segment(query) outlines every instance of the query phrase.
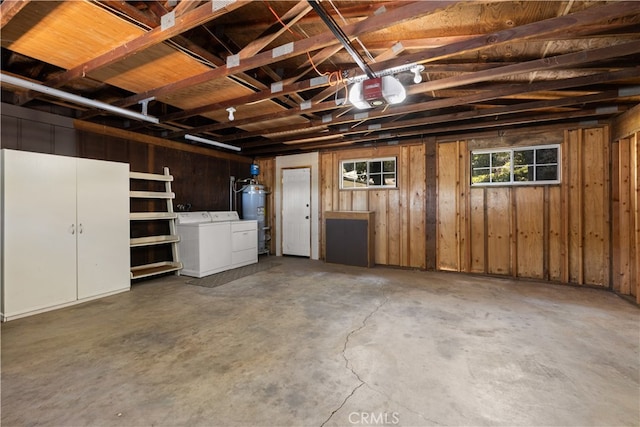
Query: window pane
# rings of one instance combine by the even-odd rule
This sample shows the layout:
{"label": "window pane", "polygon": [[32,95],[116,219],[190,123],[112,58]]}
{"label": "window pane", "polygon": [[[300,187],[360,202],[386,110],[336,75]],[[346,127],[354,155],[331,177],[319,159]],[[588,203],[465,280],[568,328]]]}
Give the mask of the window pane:
{"label": "window pane", "polygon": [[510,169],[509,167],[502,167],[500,168],[493,168],[492,171],[492,179],[491,177],[492,182],[511,182]]}
{"label": "window pane", "polygon": [[536,181],[554,181],[558,179],[557,169],[558,171],[557,165],[552,165],[548,166],[536,166]]}
{"label": "window pane", "polygon": [[393,160],[385,160],[383,163],[383,171],[386,172],[394,172],[395,174],[396,168],[396,161],[395,159]]}
{"label": "window pane", "polygon": [[558,163],[557,159],[558,155],[558,151],[557,148],[548,148],[544,149],[540,149],[536,150],[536,164],[541,164]]}
{"label": "window pane", "polygon": [[514,165],[533,165],[533,155],[534,151],[532,150],[523,150],[521,151],[514,151]]}
{"label": "window pane", "polygon": [[[479,183],[490,182],[490,169],[488,168],[477,168],[472,171],[472,183]],[[488,160],[488,156],[487,154],[487,158]]]}
{"label": "window pane", "polygon": [[345,188],[351,188],[356,187],[356,183],[352,180],[349,180],[345,178],[342,183],[344,189]]}
{"label": "window pane", "polygon": [[514,166],[514,181],[522,182],[525,181],[533,181],[534,179],[533,173],[534,169],[528,165],[522,166]]}
{"label": "window pane", "polygon": [[370,175],[369,181],[369,185],[372,186],[378,186],[382,185],[382,175],[378,174],[374,174],[376,175]]}
{"label": "window pane", "polygon": [[472,167],[473,169],[480,168],[487,168],[491,165],[489,164],[490,158],[490,153],[481,153],[479,154],[473,154],[472,157]]}
{"label": "window pane", "polygon": [[366,184],[367,180],[367,162],[355,162],[355,167],[357,175],[357,179],[356,180],[357,182]]}
{"label": "window pane", "polygon": [[396,186],[396,179],[395,174],[386,174],[386,172],[383,176],[384,180],[384,183],[382,183],[386,186]]}
{"label": "window pane", "polygon": [[352,162],[344,162],[343,165],[343,174],[354,171],[355,169],[355,164]]}
{"label": "window pane", "polygon": [[508,152],[499,152],[491,153],[491,159],[492,165],[493,167],[497,167],[504,166],[509,164],[511,159],[511,152],[507,151]]}
{"label": "window pane", "polygon": [[380,173],[382,170],[382,162],[378,161],[371,161],[373,162],[369,162],[369,172],[372,173]]}

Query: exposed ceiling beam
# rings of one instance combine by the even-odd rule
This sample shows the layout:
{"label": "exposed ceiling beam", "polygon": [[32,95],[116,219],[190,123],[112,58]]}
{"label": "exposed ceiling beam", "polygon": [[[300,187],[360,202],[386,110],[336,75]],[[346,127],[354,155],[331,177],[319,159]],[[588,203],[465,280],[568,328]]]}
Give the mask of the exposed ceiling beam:
{"label": "exposed ceiling beam", "polygon": [[[350,135],[358,135],[366,133],[388,133],[396,130],[441,123],[453,122],[458,123],[465,120],[473,120],[488,117],[495,117],[496,121],[500,117],[505,117],[503,123],[510,123],[508,116],[543,109],[583,105],[596,102],[609,101],[622,98],[640,95],[640,86],[627,88],[623,91],[616,89],[594,94],[576,97],[570,97],[553,100],[526,102],[506,106],[461,112],[443,114],[434,116],[423,117],[407,120],[375,124],[375,128],[362,125],[352,127],[346,130],[341,129],[333,130],[323,134],[323,137],[333,135],[342,137]],[[279,140],[280,143],[295,143],[296,137],[284,140]],[[306,137],[302,136],[298,139],[304,141]],[[519,123],[521,119],[517,117],[515,121]],[[224,137],[222,141],[228,141]]]}
{"label": "exposed ceiling beam", "polygon": [[[440,60],[455,54],[461,54],[487,47],[487,43],[495,45],[533,37],[550,36],[560,31],[566,31],[596,22],[620,16],[629,11],[623,6],[615,4],[590,9],[568,16],[556,17],[491,34],[460,41],[428,51],[430,60]],[[218,103],[192,110],[183,112],[180,117],[184,118],[192,115],[199,114],[234,105],[243,105],[242,99],[228,101],[222,104]],[[397,60],[377,61],[373,66],[380,70],[386,64],[390,66],[396,65],[403,65],[409,62],[406,55]],[[413,93],[435,91],[437,83],[430,82],[430,86],[425,82],[422,90],[412,87]],[[547,68],[543,62],[537,62],[530,67],[528,71],[536,71],[537,67]],[[262,93],[262,98],[271,97],[270,90]],[[485,76],[495,77],[493,70],[485,72]],[[507,76],[515,74],[502,67]],[[458,80],[457,85],[465,85],[464,80]],[[424,57],[423,52],[412,56]],[[515,68],[521,64],[510,64]],[[167,119],[175,119],[176,115]],[[478,79],[482,75],[476,75]],[[402,60],[402,64],[397,63]]]}
{"label": "exposed ceiling beam", "polygon": [[[239,65],[232,67],[221,67],[213,69],[199,75],[179,81],[154,89],[143,92],[123,99],[116,104],[121,107],[135,104],[142,100],[153,97],[157,99],[173,92],[216,79],[239,73],[300,55],[338,43],[329,31],[294,43],[290,50],[281,48],[275,58],[272,50],[258,54],[244,60],[240,60]],[[374,15],[363,21],[345,26],[343,29],[348,36],[353,36],[380,29],[423,16],[456,3],[456,1],[416,1],[379,15]]]}
{"label": "exposed ceiling beam", "polygon": [[[406,105],[397,105],[384,110],[373,110],[368,112],[369,119],[388,117],[393,115],[432,110],[460,105],[482,102],[518,94],[585,86],[640,77],[640,66],[615,72],[608,72],[574,78],[559,80],[535,82],[531,84],[518,84],[504,85],[487,88],[488,90],[459,97],[441,99]],[[220,130],[231,127],[274,119],[274,115],[264,115],[257,117],[248,118],[238,122],[207,125],[191,129],[190,131],[195,133]],[[354,114],[342,115],[334,113],[330,121],[315,120],[304,126],[291,126],[280,131],[302,129],[321,125],[325,126],[359,121]],[[334,101],[329,101],[312,106],[311,111],[325,111],[336,107]],[[299,108],[277,114],[277,118],[300,114]],[[244,134],[240,133],[235,137],[242,138]]]}
{"label": "exposed ceiling beam", "polygon": [[[312,10],[311,6],[307,4],[306,0],[301,0],[284,14],[282,17],[279,17],[279,21],[272,25],[257,38],[242,49],[239,53],[240,58],[246,58],[254,55],[262,50],[281,35],[288,30]],[[270,6],[268,7],[272,10]]]}
{"label": "exposed ceiling beam", "polygon": [[0,5],[0,28],[2,28],[29,3],[30,0],[4,0]]}

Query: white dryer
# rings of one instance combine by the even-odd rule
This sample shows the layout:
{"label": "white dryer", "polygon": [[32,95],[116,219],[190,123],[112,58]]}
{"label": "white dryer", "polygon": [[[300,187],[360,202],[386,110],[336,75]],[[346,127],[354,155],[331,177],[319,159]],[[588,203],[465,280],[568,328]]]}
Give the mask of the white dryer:
{"label": "white dryer", "polygon": [[219,221],[213,222],[208,212],[186,212],[177,214],[177,231],[180,236],[179,249],[181,260],[183,264],[182,274],[193,277],[199,278],[222,271],[226,270],[231,263],[230,238],[231,226],[229,221]]}

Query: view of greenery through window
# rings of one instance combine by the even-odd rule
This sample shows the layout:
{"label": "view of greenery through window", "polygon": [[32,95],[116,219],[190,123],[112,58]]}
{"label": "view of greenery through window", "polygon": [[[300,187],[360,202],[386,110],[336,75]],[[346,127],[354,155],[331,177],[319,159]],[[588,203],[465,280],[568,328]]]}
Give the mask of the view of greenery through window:
{"label": "view of greenery through window", "polygon": [[493,184],[512,184],[536,182],[557,182],[559,178],[559,146],[542,146],[503,150],[472,152],[471,159],[472,185]]}
{"label": "view of greenery through window", "polygon": [[342,171],[341,178],[341,188],[358,188],[381,187],[396,187],[396,158],[389,158],[387,159],[379,159],[356,161],[342,161],[341,166]]}

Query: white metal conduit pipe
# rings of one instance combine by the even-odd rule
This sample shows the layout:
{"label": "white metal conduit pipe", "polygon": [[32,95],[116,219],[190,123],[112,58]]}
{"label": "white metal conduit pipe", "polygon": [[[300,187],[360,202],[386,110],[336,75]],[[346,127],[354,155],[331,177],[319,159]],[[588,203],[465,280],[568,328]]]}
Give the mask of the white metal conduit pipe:
{"label": "white metal conduit pipe", "polygon": [[159,124],[159,119],[155,117],[111,105],[103,102],[90,99],[66,92],[40,84],[21,79],[16,77],[0,73],[0,82],[46,94],[58,98],[82,105],[90,106],[122,116],[128,117],[134,119]]}
{"label": "white metal conduit pipe", "polygon": [[193,141],[211,145],[231,150],[237,151],[241,151],[241,147],[231,145],[212,140],[203,138],[191,134],[183,135],[185,139]]}

